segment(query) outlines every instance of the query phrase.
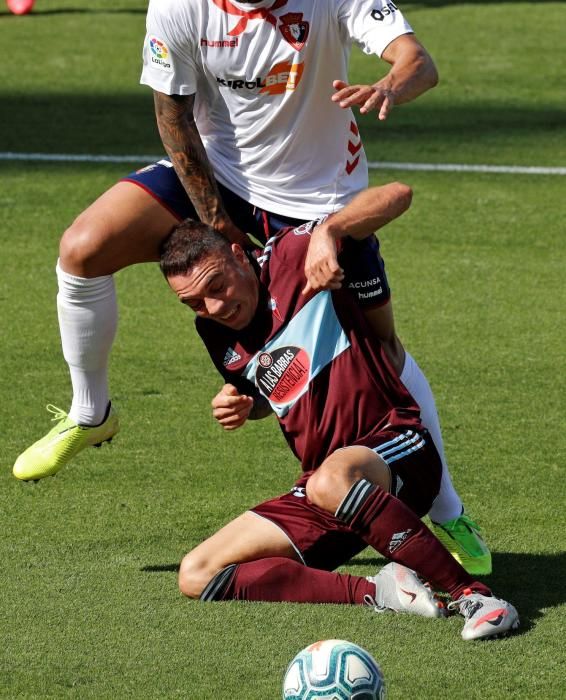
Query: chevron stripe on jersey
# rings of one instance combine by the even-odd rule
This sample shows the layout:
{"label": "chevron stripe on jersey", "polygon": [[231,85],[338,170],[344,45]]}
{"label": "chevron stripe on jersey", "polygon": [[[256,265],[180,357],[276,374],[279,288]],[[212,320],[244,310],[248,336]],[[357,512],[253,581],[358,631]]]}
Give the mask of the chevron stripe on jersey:
{"label": "chevron stripe on jersey", "polygon": [[314,378],[339,355],[350,347],[350,343],[336,315],[329,290],[317,294],[302,308],[280,332],[264,345],[262,349],[254,355],[245,368],[243,374],[249,381],[256,385],[269,402],[274,412],[280,417],[285,416],[297,400],[307,391]]}
{"label": "chevron stripe on jersey", "polygon": [[373,449],[388,465],[420,449],[425,446],[425,441],[422,435],[411,430],[409,430],[390,441],[371,449]]}

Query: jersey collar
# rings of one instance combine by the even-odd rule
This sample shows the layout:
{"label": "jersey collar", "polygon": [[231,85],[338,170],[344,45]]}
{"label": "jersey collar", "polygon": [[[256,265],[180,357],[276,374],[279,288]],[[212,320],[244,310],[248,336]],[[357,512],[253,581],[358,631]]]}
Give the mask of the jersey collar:
{"label": "jersey collar", "polygon": [[[259,3],[253,7],[251,5],[242,2],[234,3],[229,0],[212,0],[216,6],[228,14],[242,17],[233,29],[227,33],[231,36],[236,36],[241,34],[246,30],[248,21],[254,19],[261,19],[270,23],[275,27],[277,23],[277,19],[271,12],[287,4],[288,0],[275,0],[275,2],[265,2]],[[243,9],[245,7],[251,9]]]}

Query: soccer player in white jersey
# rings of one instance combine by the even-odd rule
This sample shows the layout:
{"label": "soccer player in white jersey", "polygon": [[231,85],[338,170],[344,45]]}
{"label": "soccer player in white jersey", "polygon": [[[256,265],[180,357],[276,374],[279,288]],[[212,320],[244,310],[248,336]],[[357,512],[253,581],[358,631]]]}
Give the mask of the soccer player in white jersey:
{"label": "soccer player in white jersey", "polygon": [[[135,263],[157,261],[161,242],[180,219],[191,215],[217,228],[228,240],[249,244],[245,232],[265,240],[282,226],[293,225],[336,211],[367,185],[367,163],[352,108],[386,119],[394,106],[414,99],[437,83],[435,65],[395,3],[382,0],[200,0],[150,0],[141,81],[153,88],[158,128],[170,160],[161,161],[115,184],[74,221],[62,238],[57,271],[59,285],[58,311],[64,357],[69,365],[74,397],[69,413],[50,407],[58,422],[52,430],[18,457],[13,470],[15,477],[27,480],[53,475],[86,446],[108,441],[118,430],[118,420],[111,408],[107,374],[109,356],[118,323],[113,273]],[[383,264],[375,243],[368,245],[366,278],[349,284],[366,286],[366,295],[376,303],[367,313],[373,329],[390,355],[404,383],[420,405],[424,423],[435,439],[444,467],[442,486],[431,512],[438,536],[470,571],[482,574],[491,571],[491,556],[452,485],[446,465],[434,399],[423,373],[396,337]],[[386,75],[371,85],[349,85],[347,72],[350,49],[353,43],[391,65]],[[309,252],[306,271],[314,286],[341,274],[330,246],[324,244]]]}

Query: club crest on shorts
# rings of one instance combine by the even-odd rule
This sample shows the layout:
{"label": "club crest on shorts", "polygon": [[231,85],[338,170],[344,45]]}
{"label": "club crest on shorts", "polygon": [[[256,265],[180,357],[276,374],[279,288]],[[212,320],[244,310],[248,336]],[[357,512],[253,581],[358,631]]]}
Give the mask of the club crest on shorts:
{"label": "club crest on shorts", "polygon": [[279,28],[285,40],[294,48],[299,51],[304,47],[309,33],[309,23],[303,20],[303,13],[288,13],[280,17],[281,22]]}

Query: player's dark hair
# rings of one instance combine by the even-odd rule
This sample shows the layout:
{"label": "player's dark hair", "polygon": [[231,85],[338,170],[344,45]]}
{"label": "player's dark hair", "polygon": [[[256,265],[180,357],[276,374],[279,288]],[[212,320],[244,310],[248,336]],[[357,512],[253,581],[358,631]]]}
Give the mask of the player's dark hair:
{"label": "player's dark hair", "polygon": [[175,227],[171,233],[162,243],[160,249],[160,269],[166,278],[187,272],[196,264],[210,255],[216,253],[228,252],[231,250],[229,242],[211,226],[191,219],[186,219]]}

